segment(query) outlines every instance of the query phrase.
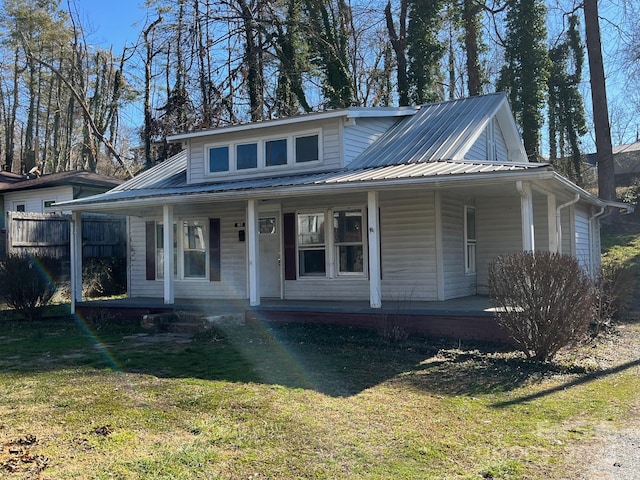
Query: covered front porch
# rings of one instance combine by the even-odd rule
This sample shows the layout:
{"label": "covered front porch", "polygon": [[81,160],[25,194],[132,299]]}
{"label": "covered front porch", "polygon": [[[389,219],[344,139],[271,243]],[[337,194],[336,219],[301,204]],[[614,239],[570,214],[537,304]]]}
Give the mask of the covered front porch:
{"label": "covered front porch", "polygon": [[163,299],[140,297],[101,300],[81,301],[76,304],[76,314],[82,317],[89,317],[99,312],[106,312],[134,322],[142,319],[145,315],[174,312],[188,312],[208,317],[234,315],[246,321],[271,322],[305,322],[334,324],[359,328],[377,329],[396,326],[403,328],[408,332],[437,337],[448,337],[463,340],[475,340],[508,343],[509,339],[507,334],[496,322],[494,311],[488,296],[474,295],[461,298],[443,301],[387,301],[381,308],[372,308],[367,301],[317,301],[266,299],[256,306],[252,306],[248,300],[200,300],[177,298],[173,304],[164,304]]}

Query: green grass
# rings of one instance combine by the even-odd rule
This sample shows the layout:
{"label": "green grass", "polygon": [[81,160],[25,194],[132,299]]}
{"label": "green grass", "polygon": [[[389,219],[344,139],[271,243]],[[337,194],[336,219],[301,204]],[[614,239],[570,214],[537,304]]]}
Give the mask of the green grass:
{"label": "green grass", "polygon": [[[640,341],[640,324],[631,322],[596,345],[562,354],[556,364],[539,365],[525,360],[522,355],[490,345],[452,342],[416,337],[397,343],[384,342],[375,332],[318,325],[225,324],[186,343],[151,342],[132,327],[104,326],[96,330],[67,316],[28,324],[6,314],[0,322],[0,477],[63,479],[350,479],[579,479],[582,459],[571,454],[577,445],[590,441],[603,424],[613,428],[624,425],[632,405],[639,401],[637,353]],[[606,254],[636,269],[640,255],[640,237],[629,236],[603,240]]]}
{"label": "green grass", "polygon": [[[630,369],[572,386],[568,384],[587,375],[582,368],[531,364],[516,354],[481,345],[458,345],[418,338],[395,344],[385,343],[373,332],[325,326],[230,324],[186,344],[146,343],[130,329],[103,328],[97,333],[68,319],[30,324],[7,320],[0,325],[0,441],[4,447],[0,473],[11,477],[11,444],[38,460],[46,459],[44,478],[132,479],[253,478],[485,479],[563,478],[567,465],[561,460],[574,443],[585,439],[600,422],[622,422],[636,393],[637,375]],[[35,461],[19,464],[14,478],[43,468]],[[38,439],[32,446],[15,445],[29,434]]]}

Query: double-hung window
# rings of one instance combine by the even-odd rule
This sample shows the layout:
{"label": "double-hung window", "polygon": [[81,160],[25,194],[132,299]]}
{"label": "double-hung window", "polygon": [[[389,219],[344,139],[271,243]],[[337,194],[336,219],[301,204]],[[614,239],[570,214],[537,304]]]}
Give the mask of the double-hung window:
{"label": "double-hung window", "polygon": [[464,226],[465,248],[465,273],[470,274],[474,274],[476,271],[476,211],[475,207],[469,206],[464,206]]}
{"label": "double-hung window", "polygon": [[[188,279],[207,278],[207,234],[206,223],[202,220],[185,220],[173,225],[173,253],[174,277]],[[164,243],[164,227],[163,223],[156,223],[156,279],[164,278],[164,257],[166,250]],[[178,232],[178,225],[182,227]]]}
{"label": "double-hung window", "polygon": [[362,227],[363,225],[363,217],[362,210],[337,210],[333,212],[334,237],[334,241],[337,269],[338,275],[361,274],[364,272],[364,248]]}
{"label": "double-hung window", "polygon": [[325,232],[325,212],[313,213],[304,213],[298,214],[298,243],[298,254],[299,276],[326,276],[326,255]]}

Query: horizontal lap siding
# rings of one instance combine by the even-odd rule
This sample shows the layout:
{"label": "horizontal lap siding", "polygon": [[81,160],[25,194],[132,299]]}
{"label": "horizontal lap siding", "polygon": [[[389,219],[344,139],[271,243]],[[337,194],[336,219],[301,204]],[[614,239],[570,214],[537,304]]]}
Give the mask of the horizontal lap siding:
{"label": "horizontal lap siding", "polygon": [[465,155],[465,160],[472,160],[487,161],[487,134],[486,129],[474,143],[469,150]]}
{"label": "horizontal lap siding", "polygon": [[501,131],[496,120],[494,120],[495,124],[495,136],[494,140],[496,149],[496,161],[510,161],[509,156],[508,149],[505,140],[504,136]]}
{"label": "horizontal lap siding", "polygon": [[42,189],[35,189],[31,191],[23,191],[7,193],[4,196],[5,210],[13,210],[13,202],[19,201],[25,203],[25,212],[44,213],[43,201],[51,201],[60,202],[73,200],[72,187],[63,187],[65,186]]}
{"label": "horizontal lap siding", "polygon": [[574,216],[575,220],[575,225],[574,229],[575,233],[575,254],[581,266],[586,269],[590,268],[591,255],[590,254],[589,229],[589,212],[581,207],[576,207]]}
{"label": "horizontal lap siding", "polygon": [[[211,282],[208,278],[204,280],[184,280],[176,279],[174,284],[175,296],[179,298],[216,299],[247,299],[246,282],[246,242],[238,241],[238,230],[234,224],[240,220],[244,221],[246,215],[244,209],[234,209],[222,211],[212,211],[202,214],[202,217],[221,218],[221,282]],[[131,218],[131,296],[138,297],[163,297],[163,280],[146,281],[145,242],[144,220],[136,218]]]}
{"label": "horizontal lap siding", "polygon": [[441,194],[441,203],[442,246],[444,273],[444,295],[446,299],[472,295],[476,293],[476,274],[466,274],[464,250],[465,246],[464,229],[464,207],[475,205],[472,201],[458,198],[451,195]]}
{"label": "horizontal lap siding", "polygon": [[399,120],[395,118],[357,118],[355,125],[345,126],[344,131],[344,151],[345,165],[347,165],[359,155],[370,145]]}
{"label": "horizontal lap siding", "polygon": [[[368,278],[350,278],[346,277],[330,278],[306,278],[284,281],[284,293],[285,299],[300,300],[367,300],[369,296],[369,283]],[[359,208],[366,206],[367,200],[365,194],[351,194],[326,197],[312,197],[284,200],[282,204],[283,212],[318,211],[324,212],[332,208],[350,207]]]}
{"label": "horizontal lap siding", "polygon": [[424,193],[417,191],[405,193],[381,193],[380,198],[382,273],[382,300],[437,300],[437,286],[435,248],[435,216],[433,192]]}
{"label": "horizontal lap siding", "polygon": [[[549,243],[548,212],[547,199],[546,195],[534,195],[534,234],[535,250],[542,251],[549,251]],[[555,213],[551,213],[553,214],[555,219]]]}
{"label": "horizontal lap siding", "polygon": [[477,283],[478,293],[487,293],[487,276],[489,263],[500,255],[516,252],[522,250],[522,238],[520,210],[520,202],[519,197],[494,197],[490,198],[476,198],[477,266]]}
{"label": "horizontal lap siding", "polygon": [[[340,129],[339,125],[340,119],[332,119],[321,122],[309,122],[296,125],[291,125],[274,128],[265,128],[208,137],[190,141],[190,155],[188,169],[188,183],[194,183],[208,182],[223,179],[231,179],[261,177],[294,173],[341,168],[342,162],[340,147]],[[205,145],[211,144],[240,143],[249,143],[261,141],[267,138],[288,137],[299,132],[307,132],[322,128],[322,152],[323,162],[310,164],[293,164],[280,168],[266,168],[247,170],[239,174],[211,176],[207,174],[205,162]]]}

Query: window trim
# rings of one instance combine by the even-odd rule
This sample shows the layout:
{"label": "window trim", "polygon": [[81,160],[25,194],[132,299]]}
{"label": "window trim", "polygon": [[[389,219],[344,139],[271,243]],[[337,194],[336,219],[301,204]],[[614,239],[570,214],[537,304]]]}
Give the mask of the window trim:
{"label": "window trim", "polygon": [[[464,264],[465,274],[470,275],[475,275],[477,271],[477,225],[476,206],[466,205],[465,204],[463,213],[464,229]],[[468,217],[469,212],[473,212],[474,218],[474,225],[475,233],[474,238],[469,238]],[[471,250],[473,254],[471,259],[469,254]]]}
{"label": "window trim", "polygon": [[[47,200],[43,200],[42,203],[43,212],[54,209],[53,204],[57,203],[55,199],[49,199]],[[51,205],[47,205],[47,203],[51,203]]]}
{"label": "window trim", "polygon": [[[204,217],[182,217],[174,218],[173,224],[175,228],[174,235],[174,242],[176,247],[174,261],[174,280],[193,282],[208,282],[210,274],[210,250],[209,246],[210,242],[209,219]],[[205,276],[191,277],[185,277],[185,268],[184,255],[186,251],[184,244],[184,228],[185,222],[199,222],[203,229],[203,240],[205,256]],[[165,276],[160,274],[160,264],[163,264],[164,257],[159,255],[158,248],[158,236],[160,232],[160,227],[164,228],[164,224],[162,220],[156,220],[155,225],[156,239],[155,243],[156,275],[155,280],[163,281]],[[166,250],[164,247],[163,255]]]}
{"label": "window trim", "polygon": [[[294,168],[299,169],[321,164],[323,160],[323,128],[316,128],[283,134],[275,134],[253,139],[239,139],[234,141],[205,143],[204,148],[204,167],[205,177],[222,177],[231,175],[263,173],[281,169]],[[317,136],[318,142],[318,159],[304,162],[298,162],[296,156],[296,146],[297,138]],[[286,140],[287,146],[286,150],[287,162],[280,165],[267,166],[265,149],[268,141]],[[256,144],[257,152],[257,167],[239,169],[237,165],[237,146],[249,144]],[[228,147],[229,169],[225,171],[214,172],[210,171],[210,149]]]}
{"label": "window trim", "polygon": [[[366,207],[361,205],[357,206],[343,206],[326,209],[309,209],[299,210],[295,212],[295,255],[296,280],[300,280],[305,281],[322,278],[327,279],[357,279],[368,278],[368,236],[366,232],[368,231]],[[325,275],[302,275],[300,269],[300,255],[301,247],[299,239],[299,216],[322,212],[325,216],[325,226],[329,223],[330,229],[325,227],[324,236],[325,264]],[[347,242],[336,243],[336,237],[333,226],[334,212],[346,212],[348,211],[359,211],[361,214],[361,243]],[[338,248],[347,245],[362,245],[363,257],[363,272],[340,272]],[[303,248],[301,250],[309,250],[313,248]]]}

